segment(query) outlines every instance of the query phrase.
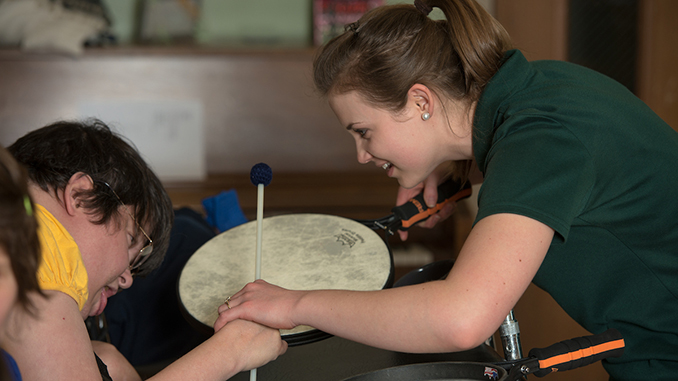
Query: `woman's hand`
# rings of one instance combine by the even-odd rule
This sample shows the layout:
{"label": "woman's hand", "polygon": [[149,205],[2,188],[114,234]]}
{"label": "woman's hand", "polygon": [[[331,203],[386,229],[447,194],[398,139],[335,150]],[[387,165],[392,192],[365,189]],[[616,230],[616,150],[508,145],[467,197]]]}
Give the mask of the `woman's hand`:
{"label": "woman's hand", "polygon": [[225,361],[231,361],[236,360],[238,367],[241,371],[249,370],[260,367],[271,361],[275,360],[278,356],[284,354],[287,349],[287,343],[281,339],[280,333],[277,329],[273,329],[253,322],[242,320],[235,320],[222,327],[224,329],[216,335],[228,335],[228,345],[238,350],[234,353],[241,354],[240,358],[234,359],[225,359]]}
{"label": "woman's hand", "polygon": [[208,339],[149,379],[149,380],[184,380],[188,379],[215,380],[223,380],[228,379],[240,372],[260,367],[273,360],[286,352],[288,346],[286,342],[282,340],[279,331],[245,320],[235,320],[221,327],[221,329]]}
{"label": "woman's hand", "polygon": [[[447,166],[443,167],[441,167],[429,175],[423,182],[412,188],[408,189],[400,187],[397,194],[396,206],[400,206],[423,191],[424,199],[428,207],[432,207],[436,205],[438,197],[437,187],[449,176]],[[417,225],[426,228],[432,228],[439,222],[446,219],[453,213],[456,208],[456,202],[451,202],[443,206],[440,211]],[[408,236],[408,231],[399,230],[398,233],[402,241],[406,240]]]}
{"label": "woman's hand", "polygon": [[257,280],[247,285],[228,299],[228,303],[225,303],[218,308],[219,316],[213,325],[216,333],[226,324],[237,319],[242,319],[256,322],[266,326],[281,329],[291,329],[299,325],[291,318],[294,308],[305,293],[301,291],[292,291],[268,283],[263,280]]}

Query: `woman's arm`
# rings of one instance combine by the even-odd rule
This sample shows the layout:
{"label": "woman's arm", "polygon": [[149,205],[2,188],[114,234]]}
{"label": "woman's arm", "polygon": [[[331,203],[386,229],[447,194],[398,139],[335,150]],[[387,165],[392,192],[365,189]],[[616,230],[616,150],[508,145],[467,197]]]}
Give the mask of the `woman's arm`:
{"label": "woman's arm", "polygon": [[397,351],[418,352],[440,352],[466,350],[477,346],[493,334],[528,286],[542,262],[554,234],[551,228],[533,219],[513,214],[500,214],[487,217],[477,223],[463,247],[447,280],[399,288],[370,292],[358,292],[331,290],[319,291],[287,291],[260,281],[250,284],[233,296],[230,302],[231,310],[222,305],[215,327],[233,319],[242,318],[279,328],[288,328],[302,324],[309,325],[326,332],[370,345]]}
{"label": "woman's arm", "polygon": [[286,342],[282,341],[278,330],[271,329],[252,322],[241,320],[237,320],[228,324],[218,331],[209,339],[148,380],[187,380],[191,379],[208,380],[225,380],[242,371],[257,368],[275,359],[286,351],[287,347]]}
{"label": "woman's arm", "polygon": [[[4,343],[6,350],[17,360],[24,381],[59,380],[84,380],[88,381],[101,379],[94,354],[94,350],[85,325],[76,303],[69,295],[56,291],[47,291],[48,298],[35,297],[34,301],[39,315],[35,318],[28,316],[22,309],[16,308],[14,313],[21,314],[11,318],[11,333]],[[195,379],[221,381],[241,371],[259,367],[276,358],[286,350],[287,344],[281,340],[279,331],[246,321],[234,321],[226,326],[202,344],[152,378],[154,380],[178,380]],[[111,369],[108,373],[112,375],[117,374]]]}

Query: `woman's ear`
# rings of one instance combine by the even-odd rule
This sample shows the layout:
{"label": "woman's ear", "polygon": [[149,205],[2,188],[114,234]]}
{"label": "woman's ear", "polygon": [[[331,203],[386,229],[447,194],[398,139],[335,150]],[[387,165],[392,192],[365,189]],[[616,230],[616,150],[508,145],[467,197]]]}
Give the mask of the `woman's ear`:
{"label": "woman's ear", "polygon": [[81,207],[81,201],[79,196],[81,192],[91,190],[94,185],[92,178],[88,175],[82,172],[78,172],[71,176],[64,191],[64,206],[68,215],[75,215],[78,210],[77,209]]}
{"label": "woman's ear", "polygon": [[422,84],[415,84],[408,90],[408,101],[416,110],[420,115],[428,114],[427,119],[433,115],[434,109],[434,104],[435,100],[431,91],[428,87]]}

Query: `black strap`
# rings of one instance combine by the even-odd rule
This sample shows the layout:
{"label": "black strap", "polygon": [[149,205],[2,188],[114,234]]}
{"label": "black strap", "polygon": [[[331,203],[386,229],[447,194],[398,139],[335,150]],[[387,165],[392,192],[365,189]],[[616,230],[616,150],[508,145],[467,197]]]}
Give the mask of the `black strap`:
{"label": "black strap", "polygon": [[113,381],[111,377],[108,372],[106,364],[105,365],[101,359],[100,359],[96,353],[94,353],[96,358],[98,368],[101,375],[103,381]]}

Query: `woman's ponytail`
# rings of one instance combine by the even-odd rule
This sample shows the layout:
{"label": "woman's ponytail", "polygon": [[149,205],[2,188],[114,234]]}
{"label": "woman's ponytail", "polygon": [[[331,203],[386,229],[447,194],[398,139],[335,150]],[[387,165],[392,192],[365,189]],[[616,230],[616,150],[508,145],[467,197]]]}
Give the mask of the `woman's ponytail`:
{"label": "woman's ponytail", "polygon": [[[478,4],[473,0],[417,0],[415,5],[400,4],[375,8],[347,27],[346,32],[327,43],[318,53],[314,62],[314,76],[316,87],[322,95],[358,91],[365,99],[382,108],[397,111],[405,106],[409,88],[417,83],[426,85],[440,95],[469,104],[479,99],[481,92],[498,69],[505,53],[511,45],[508,35],[502,26]],[[440,8],[446,16],[446,20],[434,20],[428,17],[428,12],[434,7]]]}
{"label": "woman's ponytail", "polygon": [[479,97],[482,90],[498,69],[505,52],[511,48],[511,42],[508,34],[501,24],[488,13],[483,7],[473,0],[420,0],[432,7],[439,7],[446,17],[449,30],[450,41],[458,55],[462,68],[466,93],[475,100]]}

